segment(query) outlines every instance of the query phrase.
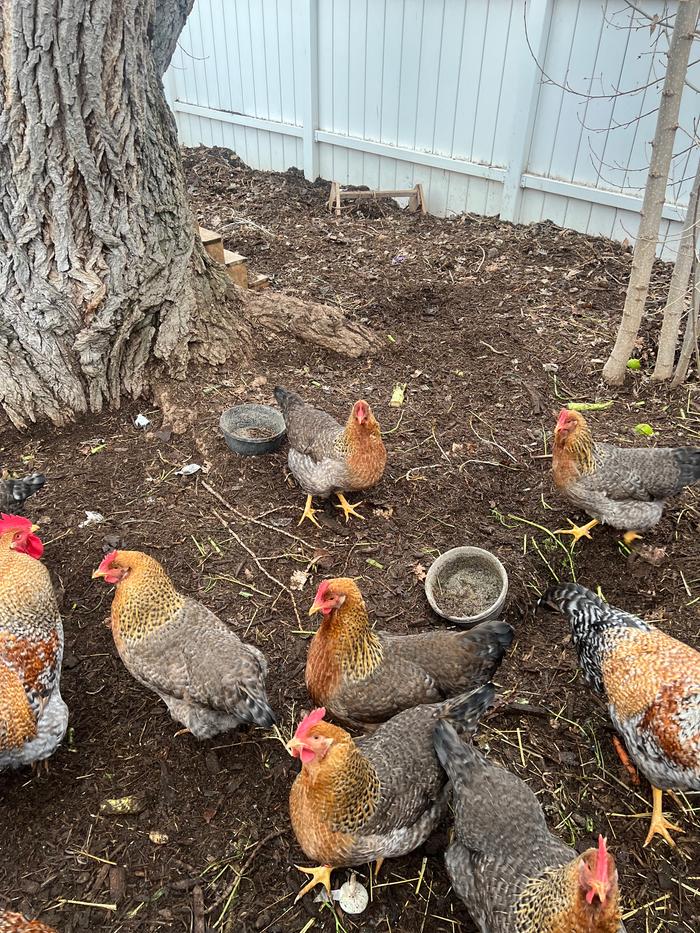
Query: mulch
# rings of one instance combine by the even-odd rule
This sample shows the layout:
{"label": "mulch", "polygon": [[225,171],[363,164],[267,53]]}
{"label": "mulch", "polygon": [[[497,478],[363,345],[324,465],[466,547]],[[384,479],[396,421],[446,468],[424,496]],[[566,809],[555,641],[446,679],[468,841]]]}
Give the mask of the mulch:
{"label": "mulch", "polygon": [[[628,247],[543,224],[523,228],[482,217],[424,218],[379,200],[335,217],[326,211],[327,182],[309,184],[297,170],[276,174],[252,171],[225,149],[185,151],[190,196],[199,223],[225,232],[226,246],[247,256],[253,269],[271,276],[271,288],[339,307],[383,336],[383,352],[354,362],[280,335],[260,334],[254,359],[195,374],[181,388],[180,402],[193,412],[192,424],[182,435],[163,430],[161,412],[143,401],[60,430],[0,431],[0,459],[4,466],[44,470],[48,482],[27,510],[42,525],[46,559],[61,593],[67,645],[62,691],[71,712],[70,735],[51,760],[49,776],[0,775],[0,892],[5,901],[68,932],[91,930],[175,930],[292,933],[334,930],[471,933],[473,927],[461,902],[452,894],[442,861],[448,826],[409,857],[386,862],[366,913],[338,919],[311,897],[292,903],[303,878],[293,864],[308,864],[288,827],[287,796],[296,769],[276,735],[252,729],[200,743],[179,731],[162,703],[127,675],[106,627],[111,591],[89,574],[115,545],[147,550],[163,562],[180,589],[200,599],[267,654],[269,693],[285,738],[308,703],[302,676],[310,625],[306,612],[324,576],[355,575],[378,624],[393,632],[422,631],[443,623],[429,609],[423,589],[424,573],[438,553],[462,543],[494,550],[508,569],[511,587],[504,617],[516,627],[515,646],[496,677],[506,706],[487,719],[479,740],[490,756],[525,779],[539,796],[551,828],[582,851],[603,831],[617,860],[628,932],[700,929],[700,810],[668,800],[667,807],[686,830],[675,852],[659,840],[642,849],[651,804],[648,785],[633,786],[613,747],[610,721],[582,682],[563,619],[533,610],[537,596],[553,578],[576,579],[690,643],[700,644],[699,494],[691,489],[671,504],[658,528],[630,553],[610,529],[598,528],[571,553],[547,534],[576,516],[552,489],[548,459],[554,415],[566,401],[615,401],[610,409],[589,416],[598,437],[626,444],[650,444],[633,430],[638,423],[652,424],[658,445],[695,444],[700,433],[697,383],[673,393],[649,380],[670,266],[656,264],[647,319],[637,348],[642,367],[614,394],[599,378],[623,302],[632,258]],[[297,524],[305,497],[286,478],[286,448],[261,459],[231,455],[217,430],[220,411],[240,401],[270,402],[277,383],[290,386],[343,420],[358,397],[368,398],[387,435],[389,461],[383,482],[363,498],[366,521],[346,524],[331,502],[324,507],[321,529]],[[128,795],[139,798],[138,814],[107,815],[102,802]],[[407,384],[402,408],[388,406],[395,384]],[[86,510],[102,513],[104,522],[84,525]],[[191,475],[176,474],[188,462],[205,468]],[[138,412],[152,420],[144,430],[132,424]]]}

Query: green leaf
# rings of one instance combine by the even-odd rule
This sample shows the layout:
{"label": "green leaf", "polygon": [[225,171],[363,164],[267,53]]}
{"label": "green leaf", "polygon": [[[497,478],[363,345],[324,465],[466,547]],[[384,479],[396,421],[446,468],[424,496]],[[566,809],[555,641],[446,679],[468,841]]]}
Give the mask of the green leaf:
{"label": "green leaf", "polygon": [[654,429],[650,424],[646,423],[640,423],[635,426],[634,430],[637,434],[645,436],[654,436]]}
{"label": "green leaf", "polygon": [[626,365],[628,369],[636,371],[641,369],[641,361],[637,358],[632,358],[628,360]]}
{"label": "green leaf", "polygon": [[580,412],[589,411],[600,411],[608,409],[615,403],[612,399],[608,401],[595,403],[575,402],[567,403],[567,409]]}
{"label": "green leaf", "polygon": [[366,561],[367,564],[377,569],[384,569],[384,565],[372,558],[367,558]]}
{"label": "green leaf", "polygon": [[387,334],[386,336],[388,341],[392,343],[395,343],[396,341],[394,337],[390,334]]}

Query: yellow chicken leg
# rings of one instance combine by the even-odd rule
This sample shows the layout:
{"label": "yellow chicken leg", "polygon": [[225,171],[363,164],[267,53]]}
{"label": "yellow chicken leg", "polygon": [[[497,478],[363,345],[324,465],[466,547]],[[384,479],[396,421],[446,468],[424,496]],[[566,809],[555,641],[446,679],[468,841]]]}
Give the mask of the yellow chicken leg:
{"label": "yellow chicken leg", "polygon": [[669,830],[680,832],[685,832],[682,828],[668,821],[663,814],[663,806],[662,804],[663,794],[662,790],[652,786],[653,796],[653,809],[651,823],[648,834],[644,843],[644,847],[648,846],[655,835],[661,835],[666,841],[670,845],[675,848],[676,844],[670,834]]}
{"label": "yellow chicken leg", "polygon": [[641,535],[634,531],[628,531],[623,534],[622,540],[625,544],[629,546],[634,540],[641,540]]}
{"label": "yellow chicken leg", "polygon": [[349,516],[352,515],[364,521],[364,516],[359,513],[356,509],[356,507],[349,503],[345,498],[342,492],[337,492],[336,494],[339,500],[339,504],[336,505],[336,508],[341,508],[344,512],[346,523],[349,521]]}
{"label": "yellow chicken leg", "polygon": [[379,873],[381,868],[384,861],[384,857],[380,857],[376,859],[374,866],[374,877],[375,883],[378,879]]}
{"label": "yellow chicken leg", "polygon": [[571,528],[567,529],[559,529],[554,532],[556,534],[563,534],[572,535],[574,538],[574,543],[578,542],[582,537],[591,538],[590,530],[600,523],[597,519],[593,519],[584,526],[579,526],[570,520]]}
{"label": "yellow chicken leg", "polygon": [[332,868],[330,865],[326,865],[310,868],[296,865],[295,867],[300,871],[311,876],[311,880],[300,890],[295,900],[295,904],[307,893],[314,887],[322,883],[331,899],[331,874]]}
{"label": "yellow chicken leg", "polygon": [[315,515],[318,510],[314,509],[312,506],[312,495],[307,495],[305,507],[301,518],[297,525],[301,525],[305,519],[309,519],[315,525],[320,528],[319,522],[316,520]]}

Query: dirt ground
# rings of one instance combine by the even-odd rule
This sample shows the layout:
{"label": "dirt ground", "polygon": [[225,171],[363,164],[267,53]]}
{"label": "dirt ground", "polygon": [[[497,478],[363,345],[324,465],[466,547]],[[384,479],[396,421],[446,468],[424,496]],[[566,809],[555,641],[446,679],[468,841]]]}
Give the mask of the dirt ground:
{"label": "dirt ground", "polygon": [[[195,421],[182,436],[163,431],[161,412],[136,404],[62,430],[0,433],[0,464],[44,470],[48,484],[29,504],[28,514],[42,524],[46,562],[61,583],[67,648],[62,691],[71,713],[69,738],[51,760],[49,776],[0,775],[0,901],[44,919],[65,933],[90,930],[285,932],[385,930],[389,933],[471,933],[467,912],[450,890],[442,860],[447,828],[410,856],[386,863],[365,914],[338,919],[311,897],[293,905],[303,878],[293,864],[308,864],[288,827],[287,796],[296,768],[277,738],[258,729],[200,743],[178,731],[160,700],[137,684],[121,666],[106,626],[111,591],[89,574],[115,545],[147,550],[163,562],[182,591],[198,597],[268,655],[269,693],[285,738],[308,702],[303,684],[309,605],[323,576],[356,575],[377,623],[396,633],[442,625],[427,606],[421,576],[437,554],[456,544],[477,544],[496,551],[511,575],[506,617],[516,628],[517,639],[497,678],[507,706],[484,723],[481,741],[491,756],[527,780],[542,802],[551,828],[582,851],[603,831],[617,860],[628,932],[700,930],[700,809],[697,796],[666,803],[685,831],[675,852],[658,840],[643,850],[650,806],[649,786],[633,787],[614,750],[606,712],[582,684],[563,619],[533,610],[538,593],[556,576],[601,588],[608,601],[658,621],[664,630],[699,646],[699,493],[691,490],[674,502],[641,550],[629,554],[609,529],[597,529],[570,554],[546,533],[576,516],[552,490],[547,456],[554,414],[564,402],[616,400],[612,408],[590,417],[597,436],[628,444],[695,444],[700,433],[697,383],[673,394],[652,385],[649,374],[669,266],[657,266],[649,322],[640,342],[641,369],[619,393],[604,387],[599,375],[622,305],[632,255],[626,247],[543,224],[522,228],[475,216],[440,219],[409,214],[384,201],[336,218],[326,211],[327,184],[309,185],[297,171],[270,175],[249,170],[228,151],[203,149],[185,153],[191,196],[200,223],[226,231],[226,245],[249,256],[253,270],[270,274],[273,288],[336,305],[382,334],[386,348],[371,359],[349,361],[283,337],[263,335],[252,363],[193,376],[188,387]],[[369,399],[385,431],[389,457],[384,481],[364,499],[365,522],[343,523],[330,503],[319,529],[297,525],[304,495],[285,480],[286,448],[264,458],[239,458],[229,452],[216,429],[221,410],[241,400],[269,401],[276,382],[293,387],[343,420],[357,397]],[[137,794],[142,808],[136,815],[108,816],[99,810],[104,800]],[[388,407],[395,383],[407,384],[404,407]],[[102,512],[105,522],[81,527],[87,510]],[[652,424],[654,441],[634,433],[635,424]],[[189,462],[203,465],[207,473],[176,475]],[[132,425],[139,411],[152,420],[147,430]]]}

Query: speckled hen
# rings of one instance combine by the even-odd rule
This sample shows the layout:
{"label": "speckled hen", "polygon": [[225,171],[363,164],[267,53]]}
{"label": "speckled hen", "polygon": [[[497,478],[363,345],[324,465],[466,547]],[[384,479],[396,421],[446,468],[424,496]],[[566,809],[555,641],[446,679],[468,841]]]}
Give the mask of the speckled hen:
{"label": "speckled hen", "polygon": [[446,865],[454,890],[464,902],[481,933],[625,933],[621,918],[617,872],[614,860],[601,836],[598,846],[579,855],[549,832],[538,800],[526,784],[515,775],[489,762],[473,747],[462,742],[451,724],[441,721],[435,731],[435,747],[453,788],[454,836],[446,854]]}
{"label": "speckled hen", "polygon": [[314,704],[325,707],[332,717],[351,728],[366,729],[385,721],[402,710],[426,703],[434,703],[481,686],[493,678],[513,637],[512,627],[501,621],[484,622],[467,631],[449,631],[441,628],[420,634],[396,635],[376,631],[371,627],[363,598],[357,585],[351,578],[337,578],[321,582],[309,614],[322,613],[322,621],[309,646],[306,669],[307,688]]}
{"label": "speckled hen", "polygon": [[243,643],[229,627],[201,603],[178,592],[162,567],[155,559],[141,552],[123,550],[108,554],[93,575],[117,586],[111,610],[111,626],[116,647],[126,667],[138,681],[159,695],[167,706],[173,719],[181,723],[198,739],[206,739],[244,724],[270,726],[276,721],[265,692],[266,659],[257,648]]}
{"label": "speckled hen", "polygon": [[58,933],[55,929],[37,920],[29,920],[21,914],[0,909],[0,933]]}
{"label": "speckled hen", "polygon": [[664,818],[661,795],[665,789],[700,791],[700,653],[632,614],[613,607],[581,585],[570,583],[552,586],[539,601],[568,617],[582,672],[587,683],[596,693],[606,698],[613,725],[622,736],[633,761],[653,787],[653,815],[645,846],[658,834],[675,846],[669,830],[682,831]]}
{"label": "speckled hen", "polygon": [[41,474],[35,473],[18,479],[0,479],[0,513],[15,514],[23,508],[24,502],[45,484],[45,477]]}
{"label": "speckled hen", "polygon": [[299,844],[308,857],[320,863],[318,868],[299,868],[312,877],[299,893],[297,900],[317,884],[323,884],[329,893],[332,868],[355,865],[408,853],[424,842],[444,815],[447,803],[446,776],[438,761],[433,743],[435,725],[442,719],[451,719],[464,733],[473,733],[482,714],[492,702],[494,690],[490,684],[477,690],[441,704],[423,705],[400,713],[379,727],[375,733],[355,739],[342,729],[324,721],[325,709],[316,709],[301,721],[287,747],[292,755],[301,759],[302,768],[290,792],[290,818]]}
{"label": "speckled hen", "polygon": [[590,537],[590,529],[601,523],[625,532],[624,538],[628,543],[660,522],[667,499],[700,480],[700,448],[622,448],[594,441],[585,418],[579,412],[562,409],[555,428],[552,465],[554,481],[558,489],[574,504],[592,516],[592,521],[581,527],[574,524],[568,529],[559,529],[557,533],[573,535],[576,542],[582,537]]}
{"label": "speckled hen", "polygon": [[48,570],[39,560],[43,553],[43,544],[35,533],[38,529],[25,518],[3,514],[0,518],[0,770],[38,764],[52,755],[64,737],[67,728],[68,711],[59,691],[64,641],[62,622]]}
{"label": "speckled hen", "polygon": [[296,393],[278,386],[273,391],[285,419],[289,445],[288,464],[292,474],[307,495],[306,503],[299,525],[307,518],[318,525],[312,503],[313,496],[325,498],[335,493],[347,522],[350,515],[364,518],[345,498],[344,492],[365,490],[377,484],[383,475],[387,457],[379,425],[368,403],[363,400],[356,401],[344,427],[327,413],[308,404]]}

